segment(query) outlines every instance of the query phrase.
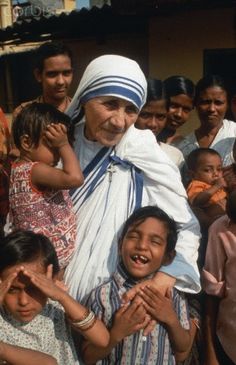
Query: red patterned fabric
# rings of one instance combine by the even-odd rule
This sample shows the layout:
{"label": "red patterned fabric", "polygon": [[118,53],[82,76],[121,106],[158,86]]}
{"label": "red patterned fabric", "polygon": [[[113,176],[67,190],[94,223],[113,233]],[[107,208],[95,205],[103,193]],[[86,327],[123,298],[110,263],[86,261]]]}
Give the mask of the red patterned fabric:
{"label": "red patterned fabric", "polygon": [[37,233],[41,233],[48,237],[52,242],[56,250],[61,268],[66,267],[72,255],[74,249],[76,234],[76,227],[75,216],[72,209],[72,204],[68,190],[49,190],[39,191],[31,184],[31,173],[32,167],[38,162],[29,162],[23,162],[13,163],[11,172],[9,193],[10,209],[10,217],[13,223],[13,229],[18,229],[31,230]]}

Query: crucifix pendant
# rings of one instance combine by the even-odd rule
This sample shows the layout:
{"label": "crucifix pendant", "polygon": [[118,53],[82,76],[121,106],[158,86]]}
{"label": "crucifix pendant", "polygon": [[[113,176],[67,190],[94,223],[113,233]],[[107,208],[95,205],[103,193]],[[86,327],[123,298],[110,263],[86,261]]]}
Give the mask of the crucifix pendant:
{"label": "crucifix pendant", "polygon": [[113,181],[112,180],[112,177],[113,173],[117,172],[116,171],[116,169],[114,165],[112,164],[107,168],[107,172],[109,173],[109,182]]}

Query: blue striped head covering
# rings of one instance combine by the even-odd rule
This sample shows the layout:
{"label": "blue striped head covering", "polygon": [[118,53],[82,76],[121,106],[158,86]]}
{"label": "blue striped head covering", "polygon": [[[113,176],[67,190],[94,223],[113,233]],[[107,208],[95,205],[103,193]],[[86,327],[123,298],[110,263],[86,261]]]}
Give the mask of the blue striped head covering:
{"label": "blue striped head covering", "polygon": [[76,92],[66,113],[74,120],[79,115],[81,108],[81,106],[89,100],[96,97],[103,96],[115,96],[129,101],[135,105],[140,110],[145,103],[146,99],[146,92],[147,86],[146,79],[139,65],[134,60],[118,55],[103,55],[90,62],[85,71],[82,77]]}

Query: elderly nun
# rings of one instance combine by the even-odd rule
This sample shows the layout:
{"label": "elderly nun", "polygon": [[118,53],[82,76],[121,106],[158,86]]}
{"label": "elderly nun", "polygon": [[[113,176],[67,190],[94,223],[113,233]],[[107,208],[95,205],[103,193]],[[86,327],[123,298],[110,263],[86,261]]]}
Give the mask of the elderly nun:
{"label": "elderly nun", "polygon": [[67,112],[75,123],[75,139],[74,148],[84,172],[85,182],[83,186],[72,191],[71,194],[77,218],[77,236],[75,253],[65,272],[65,279],[71,294],[79,300],[85,300],[88,293],[94,288],[109,278],[116,268],[118,253],[119,234],[123,224],[132,212],[140,206],[157,205],[177,222],[178,230],[178,240],[176,248],[176,256],[172,264],[162,268],[153,279],[157,287],[170,287],[174,285],[181,290],[194,293],[200,290],[198,269],[196,265],[200,233],[197,221],[188,205],[185,190],[181,182],[179,171],[159,147],[152,132],[148,130],[140,131],[133,126],[146,99],[146,79],[138,64],[134,60],[116,55],[103,55],[93,60],[87,67]]}

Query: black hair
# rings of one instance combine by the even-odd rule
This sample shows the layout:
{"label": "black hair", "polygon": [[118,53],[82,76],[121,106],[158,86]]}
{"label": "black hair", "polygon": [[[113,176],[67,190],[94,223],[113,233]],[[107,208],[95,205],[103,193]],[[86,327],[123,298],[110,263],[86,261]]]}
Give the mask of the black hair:
{"label": "black hair", "polygon": [[44,68],[44,63],[45,59],[52,57],[54,57],[60,55],[64,55],[68,56],[70,60],[72,66],[72,53],[70,49],[62,42],[56,41],[52,41],[54,42],[47,42],[39,46],[35,51],[35,68],[42,72]]}
{"label": "black hair", "polygon": [[233,157],[234,159],[234,163],[236,163],[236,157],[235,159],[236,155],[236,139],[235,139],[232,150]]}
{"label": "black hair", "polygon": [[211,148],[200,147],[190,152],[190,153],[187,157],[186,161],[188,169],[191,171],[195,171],[198,165],[198,164],[200,157],[205,155],[210,154],[215,156],[219,156],[221,160],[221,158],[220,154],[215,150]]}
{"label": "black hair", "polygon": [[167,98],[169,101],[171,97],[176,96],[181,94],[185,94],[186,95],[192,99],[194,99],[195,91],[195,86],[193,82],[189,79],[183,76],[173,75],[175,76],[171,76],[164,80],[163,85],[164,83],[165,93]]}
{"label": "black hair", "polygon": [[120,242],[122,242],[124,238],[130,227],[136,224],[140,224],[148,218],[155,218],[160,221],[164,223],[166,227],[168,232],[167,237],[167,243],[166,252],[169,252],[175,249],[176,244],[177,240],[177,229],[175,221],[168,216],[163,210],[156,206],[146,206],[136,210],[127,220],[124,224],[124,225],[120,238]]}
{"label": "black hair", "polygon": [[42,261],[43,266],[46,268],[51,264],[53,265],[53,276],[59,272],[59,265],[57,255],[54,247],[50,240],[46,236],[29,231],[19,230],[9,234],[1,240],[0,249],[0,274],[7,268],[13,266],[24,263],[30,263],[38,259]]}
{"label": "black hair", "polygon": [[226,208],[226,212],[228,216],[232,222],[236,223],[236,191],[234,191],[230,193],[227,199]]}
{"label": "black hair", "polygon": [[38,103],[34,102],[24,107],[14,120],[12,126],[12,133],[15,145],[19,150],[21,146],[21,137],[25,135],[29,136],[33,145],[37,147],[41,138],[42,132],[46,126],[52,123],[60,123],[64,124],[67,128],[68,139],[71,144],[73,140],[73,126],[71,122],[70,117],[60,111],[53,106],[49,104],[45,103]]}
{"label": "black hair", "polygon": [[227,98],[229,97],[227,87],[225,81],[221,76],[212,74],[209,74],[199,80],[196,85],[195,92],[195,104],[197,103],[200,98],[200,94],[210,87],[219,87],[226,92]]}
{"label": "black hair", "polygon": [[162,100],[166,98],[164,90],[163,83],[161,80],[155,79],[149,78],[151,79],[147,79],[147,97],[146,104],[150,102],[151,101]]}

